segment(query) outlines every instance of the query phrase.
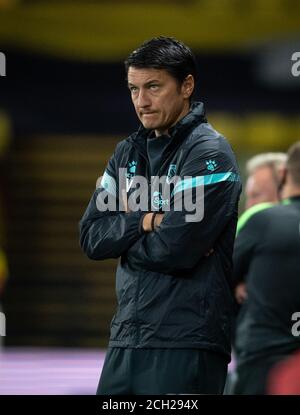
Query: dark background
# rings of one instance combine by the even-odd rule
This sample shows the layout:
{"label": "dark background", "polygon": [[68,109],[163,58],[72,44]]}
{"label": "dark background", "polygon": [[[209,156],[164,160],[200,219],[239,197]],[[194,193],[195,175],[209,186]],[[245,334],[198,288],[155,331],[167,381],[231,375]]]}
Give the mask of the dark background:
{"label": "dark background", "polygon": [[96,178],[101,175],[117,142],[135,130],[138,124],[126,85],[123,61],[129,53],[146,39],[159,35],[175,36],[192,47],[197,58],[199,73],[196,98],[204,102],[209,121],[228,138],[236,153],[243,175],[245,160],[256,153],[264,151],[286,151],[289,145],[300,138],[299,95],[300,78],[291,75],[291,54],[300,49],[300,3],[296,1],[263,0],[135,1],[24,1],[0,0],[0,51],[6,55],[6,77],[0,77],[0,143],[1,195],[0,244],[8,259],[9,275],[0,300],[7,319],[5,346],[74,347],[106,347],[110,322],[115,308],[114,277],[116,261],[93,262],[84,257],[78,245],[78,223],[95,187]]}

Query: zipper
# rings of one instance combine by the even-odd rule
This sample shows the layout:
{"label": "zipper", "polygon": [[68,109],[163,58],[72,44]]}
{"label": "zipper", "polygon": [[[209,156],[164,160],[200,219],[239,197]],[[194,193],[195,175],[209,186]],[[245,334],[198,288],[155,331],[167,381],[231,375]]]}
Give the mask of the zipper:
{"label": "zipper", "polygon": [[[137,279],[137,287],[135,297],[135,310],[136,332],[136,347],[139,348],[140,346],[140,328],[138,316],[138,305],[140,286],[140,274],[138,274]],[[138,146],[133,144],[135,148],[144,160],[145,160],[146,164],[146,170],[148,186],[152,186],[151,185],[150,164],[148,158],[141,150]],[[179,147],[177,145],[176,148],[172,151],[166,155],[158,172],[158,176],[160,173],[167,161],[171,159]],[[151,209],[151,193],[150,195],[150,201],[148,205],[148,209],[150,203],[150,211]],[[149,197],[149,193],[148,191],[148,195]]]}
{"label": "zipper", "polygon": [[[136,331],[136,340],[135,338],[136,347],[140,348],[140,328],[138,316],[138,304],[140,288],[140,281],[141,277],[139,272],[137,275],[137,287],[135,297],[135,311]],[[148,184],[148,186],[151,185],[150,166],[150,164],[147,156],[142,152],[138,146],[133,144],[135,148],[138,152],[141,157],[145,160],[146,170],[146,176]],[[148,202],[148,209],[149,207],[149,200]],[[150,201],[150,207],[151,205],[151,199]],[[148,191],[148,195],[149,197],[149,193]]]}

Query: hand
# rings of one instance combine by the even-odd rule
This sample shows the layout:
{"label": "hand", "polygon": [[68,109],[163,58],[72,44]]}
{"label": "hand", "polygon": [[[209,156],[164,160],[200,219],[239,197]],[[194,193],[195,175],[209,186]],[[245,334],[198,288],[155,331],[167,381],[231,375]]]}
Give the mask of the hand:
{"label": "hand", "polygon": [[164,214],[156,214],[154,221],[154,228],[159,227],[164,217]]}
{"label": "hand", "polygon": [[[152,217],[154,213],[152,212],[150,212],[145,215],[143,219],[143,223],[142,226],[145,232],[151,232],[152,230],[151,225]],[[159,214],[159,213],[155,215],[154,224],[154,228],[158,227],[161,223],[162,220],[164,216],[164,214]]]}
{"label": "hand", "polygon": [[241,304],[246,300],[248,296],[247,293],[247,288],[246,283],[242,282],[238,284],[235,289],[235,297],[238,303]]}

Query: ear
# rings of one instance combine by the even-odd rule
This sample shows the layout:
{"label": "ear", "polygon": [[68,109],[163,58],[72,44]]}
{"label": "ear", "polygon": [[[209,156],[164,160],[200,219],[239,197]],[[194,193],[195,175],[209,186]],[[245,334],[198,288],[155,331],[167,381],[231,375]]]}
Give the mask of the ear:
{"label": "ear", "polygon": [[278,188],[278,192],[280,199],[285,198],[284,191],[285,186],[287,181],[287,172],[288,174],[286,167],[281,167],[278,174],[279,179]]}
{"label": "ear", "polygon": [[282,186],[286,183],[287,171],[286,167],[284,166],[283,166],[278,169],[278,178],[279,182],[281,185]]}
{"label": "ear", "polygon": [[182,86],[182,91],[184,98],[189,99],[192,94],[194,90],[195,84],[194,78],[193,75],[189,74],[184,80]]}

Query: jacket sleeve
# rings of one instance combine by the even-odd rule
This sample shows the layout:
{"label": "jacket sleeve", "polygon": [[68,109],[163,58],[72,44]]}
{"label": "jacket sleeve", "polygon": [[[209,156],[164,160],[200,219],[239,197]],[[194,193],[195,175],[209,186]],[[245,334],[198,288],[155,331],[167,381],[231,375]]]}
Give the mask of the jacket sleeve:
{"label": "jacket sleeve", "polygon": [[265,225],[266,225],[265,214],[264,212],[258,212],[253,215],[241,228],[236,237],[234,246],[233,257],[233,282],[235,286],[239,283],[245,280],[249,270],[252,261],[258,248],[259,240],[264,233]]}
{"label": "jacket sleeve", "polygon": [[[119,207],[119,200],[117,192],[117,183],[115,153],[110,160],[106,168],[99,187],[95,191],[79,224],[80,244],[83,251],[90,259],[101,260],[111,258],[117,258],[123,254],[137,239],[141,237],[140,229],[140,221],[145,212],[139,211],[126,213],[125,211],[117,210]],[[102,209],[104,199],[109,201],[107,210]]]}
{"label": "jacket sleeve", "polygon": [[[169,211],[165,212],[161,225],[153,232],[145,234],[127,251],[127,259],[133,266],[163,273],[171,273],[183,269],[193,268],[209,249],[213,248],[215,243],[228,223],[237,212],[237,205],[241,189],[241,185],[236,164],[228,154],[215,149],[211,149],[211,145],[204,148],[199,144],[191,149],[180,172],[181,183],[179,183],[179,189],[186,189],[190,191],[189,196],[196,202],[195,190],[202,185],[203,197],[196,204],[200,212],[203,205],[203,218],[194,222],[185,220],[191,212],[184,208],[180,211],[174,208],[174,197]],[[176,192],[177,184],[173,195],[177,196]]]}

